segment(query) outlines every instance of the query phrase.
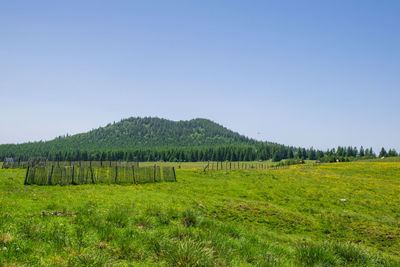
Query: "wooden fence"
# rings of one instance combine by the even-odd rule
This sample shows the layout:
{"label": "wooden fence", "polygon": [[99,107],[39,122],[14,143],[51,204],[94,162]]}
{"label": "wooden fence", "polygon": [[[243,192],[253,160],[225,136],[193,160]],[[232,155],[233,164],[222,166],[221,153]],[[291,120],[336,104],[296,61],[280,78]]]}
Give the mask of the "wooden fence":
{"label": "wooden fence", "polygon": [[95,184],[138,184],[160,182],[171,182],[176,181],[176,175],[174,167],[162,167],[154,165],[153,167],[137,167],[133,166],[129,167],[101,167],[97,168],[93,167],[69,166],[53,166],[49,167],[28,167],[25,178],[24,184],[27,185],[35,184],[40,185],[64,185]]}
{"label": "wooden fence", "polygon": [[269,164],[249,162],[230,162],[227,161],[223,162],[209,162],[201,169],[205,172],[209,170],[265,170],[271,170],[284,169],[288,169],[294,166],[297,166],[301,168],[309,168],[318,166],[322,163],[304,163],[288,164],[284,162],[278,163],[269,163]]}

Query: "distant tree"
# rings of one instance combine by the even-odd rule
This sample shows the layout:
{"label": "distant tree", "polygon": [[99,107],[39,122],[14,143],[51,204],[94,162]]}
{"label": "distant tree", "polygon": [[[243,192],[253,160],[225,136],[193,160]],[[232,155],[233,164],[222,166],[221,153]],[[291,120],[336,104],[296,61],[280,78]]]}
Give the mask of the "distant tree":
{"label": "distant tree", "polygon": [[308,154],[308,158],[311,160],[316,160],[316,153],[314,149],[312,148],[314,147],[311,147]]}
{"label": "distant tree", "polygon": [[387,153],[384,147],[383,146],[379,154],[379,157],[386,157],[387,155]]}
{"label": "distant tree", "polygon": [[345,152],[344,148],[343,148],[339,146],[337,149],[336,155],[340,157],[345,156]]}
{"label": "distant tree", "polygon": [[359,155],[360,157],[364,157],[365,155],[365,151],[362,145],[360,148]]}
{"label": "distant tree", "polygon": [[358,154],[358,150],[357,147],[354,147],[353,150],[353,155],[355,158]]}
{"label": "distant tree", "polygon": [[398,154],[395,149],[390,149],[388,152],[387,156],[391,157],[395,157],[399,155]]}
{"label": "distant tree", "polygon": [[371,147],[369,151],[370,156],[375,157],[376,157],[376,155],[373,150],[372,147]]}
{"label": "distant tree", "polygon": [[291,158],[289,159],[294,158],[294,156],[293,149],[289,149],[288,154],[288,158]]}
{"label": "distant tree", "polygon": [[272,161],[274,162],[278,162],[282,159],[281,156],[280,152],[279,151],[275,151],[273,154]]}
{"label": "distant tree", "polygon": [[316,156],[318,160],[321,160],[324,156],[324,152],[320,150],[318,150],[316,154],[318,154]]}
{"label": "distant tree", "polygon": [[300,158],[305,159],[307,158],[307,152],[305,148],[302,148],[301,150],[301,154]]}

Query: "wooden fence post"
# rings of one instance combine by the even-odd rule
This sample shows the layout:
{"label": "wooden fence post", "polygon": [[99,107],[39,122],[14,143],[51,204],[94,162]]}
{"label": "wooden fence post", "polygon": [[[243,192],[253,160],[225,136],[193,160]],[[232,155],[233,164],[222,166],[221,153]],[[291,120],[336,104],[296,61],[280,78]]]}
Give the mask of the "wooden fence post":
{"label": "wooden fence post", "polygon": [[154,166],[154,176],[153,179],[155,183],[156,181],[156,163]]}
{"label": "wooden fence post", "polygon": [[28,165],[26,175],[24,182],[24,185],[27,185],[27,180],[29,172],[29,168],[30,168]]}
{"label": "wooden fence post", "polygon": [[116,166],[115,169],[116,172],[115,177],[115,183],[117,183],[118,173],[118,166]]}
{"label": "wooden fence post", "polygon": [[54,166],[53,164],[51,170],[48,180],[48,184],[51,185],[52,185],[52,178]]}
{"label": "wooden fence post", "polygon": [[208,164],[204,167],[203,172],[206,172],[207,168],[209,169],[209,161]]}
{"label": "wooden fence post", "polygon": [[[93,174],[93,170],[92,167],[90,166],[90,171],[91,171],[91,180],[92,180],[92,182],[94,184],[95,182],[94,182],[94,174]],[[91,163],[91,162],[90,162]],[[90,165],[91,165],[91,164]]]}
{"label": "wooden fence post", "polygon": [[33,183],[37,182],[35,180],[36,169],[33,169]]}
{"label": "wooden fence post", "polygon": [[173,166],[172,168],[174,176],[174,180],[176,183],[176,176],[175,169]]}
{"label": "wooden fence post", "polygon": [[136,182],[135,175],[134,166],[132,166],[132,170],[133,178],[134,183],[137,184]]}
{"label": "wooden fence post", "polygon": [[72,179],[71,183],[74,185],[75,184],[74,177],[74,164],[72,167]]}
{"label": "wooden fence post", "polygon": [[35,184],[36,180],[35,182],[35,177],[36,169],[33,169],[33,181]]}
{"label": "wooden fence post", "polygon": [[67,168],[65,165],[62,170],[63,170],[63,174],[64,176],[63,183],[65,180],[65,184],[67,184],[68,179],[67,172]]}

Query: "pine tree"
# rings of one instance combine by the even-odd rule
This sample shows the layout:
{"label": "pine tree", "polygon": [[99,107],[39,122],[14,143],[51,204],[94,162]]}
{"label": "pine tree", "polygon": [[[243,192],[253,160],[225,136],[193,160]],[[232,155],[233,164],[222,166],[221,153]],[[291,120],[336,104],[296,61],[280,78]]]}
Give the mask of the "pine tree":
{"label": "pine tree", "polygon": [[311,147],[308,154],[308,158],[311,160],[316,160],[316,154],[314,149],[312,148],[314,147]]}
{"label": "pine tree", "polygon": [[384,148],[383,146],[379,154],[379,157],[386,157],[387,155],[387,153],[385,149]]}
{"label": "pine tree", "polygon": [[391,157],[395,157],[399,155],[398,154],[395,149],[390,149],[388,152],[387,156]]}
{"label": "pine tree", "polygon": [[365,155],[365,151],[362,145],[360,148],[360,149],[359,153],[360,157],[364,157]]}
{"label": "pine tree", "polygon": [[277,149],[273,154],[272,161],[274,162],[278,162],[282,159],[279,151]]}

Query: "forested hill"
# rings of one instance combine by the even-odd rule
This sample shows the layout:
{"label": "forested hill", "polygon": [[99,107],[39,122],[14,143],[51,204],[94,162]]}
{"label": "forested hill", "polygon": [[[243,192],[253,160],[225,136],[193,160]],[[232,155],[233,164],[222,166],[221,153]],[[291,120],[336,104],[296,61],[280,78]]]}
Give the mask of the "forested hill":
{"label": "forested hill", "polygon": [[61,136],[49,141],[43,142],[34,142],[15,145],[0,145],[0,156],[18,155],[33,156],[38,156],[48,152],[55,153],[61,151],[72,151],[76,150],[87,151],[123,151],[141,149],[191,147],[210,147],[230,145],[252,145],[258,142],[230,130],[212,121],[205,119],[195,119],[187,121],[173,121],[165,119],[148,117],[143,118],[131,117],[133,118],[124,119],[119,122],[95,129],[88,132],[69,136]]}
{"label": "forested hill", "polygon": [[[153,161],[157,160],[170,161],[220,161],[224,160],[239,161],[268,160],[278,161],[282,159],[290,159],[294,158],[327,161],[346,160],[345,157],[353,158],[358,157],[375,157],[374,152],[370,149],[348,147],[329,150],[325,152],[318,150],[292,147],[279,144],[258,141],[243,136],[207,119],[195,119],[188,121],[172,121],[164,119],[147,117],[143,118],[130,118],[84,133],[68,136],[61,136],[50,141],[0,145],[0,161],[8,156],[21,159],[38,158],[44,158],[51,160],[124,160]],[[397,156],[397,151],[391,150],[387,153],[383,149],[379,156]]]}
{"label": "forested hill", "polygon": [[165,119],[147,117],[143,118],[132,117],[91,131],[87,133],[78,134],[66,137],[57,138],[47,143],[60,149],[68,148],[73,149],[77,148],[89,150],[106,149],[122,149],[164,147],[208,146],[213,146],[233,144],[245,144],[254,143],[255,141],[234,132],[212,121],[205,119],[195,119],[187,121],[173,121]]}

